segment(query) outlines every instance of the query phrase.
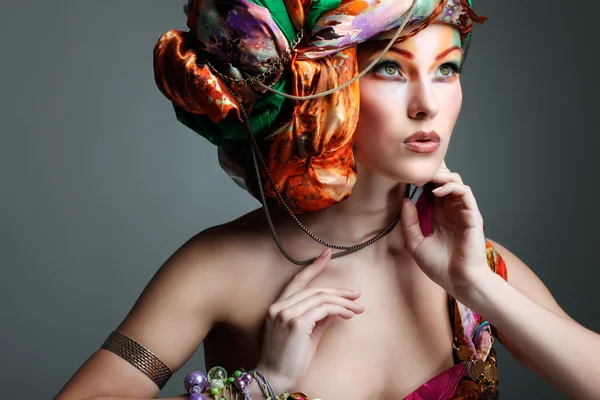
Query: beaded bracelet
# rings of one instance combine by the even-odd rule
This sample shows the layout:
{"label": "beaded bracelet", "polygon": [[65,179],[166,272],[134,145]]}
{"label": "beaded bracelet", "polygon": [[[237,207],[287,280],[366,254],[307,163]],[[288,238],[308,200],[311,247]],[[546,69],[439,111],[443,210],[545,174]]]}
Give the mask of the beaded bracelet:
{"label": "beaded bracelet", "polygon": [[249,386],[255,377],[267,400],[310,400],[307,395],[299,392],[291,394],[285,393],[280,396],[276,396],[270,383],[258,369],[255,369],[249,373],[242,370],[235,371],[231,377],[228,377],[225,369],[219,366],[211,368],[206,377],[201,371],[195,371],[188,373],[184,380],[184,386],[186,391],[189,395],[188,400],[207,400],[202,394],[210,388],[210,395],[216,400],[237,400],[239,394],[243,400],[250,400]]}
{"label": "beaded bracelet", "polygon": [[277,398],[277,397],[269,381],[260,370],[256,368],[252,372],[252,373],[263,393],[263,394],[267,400]]}

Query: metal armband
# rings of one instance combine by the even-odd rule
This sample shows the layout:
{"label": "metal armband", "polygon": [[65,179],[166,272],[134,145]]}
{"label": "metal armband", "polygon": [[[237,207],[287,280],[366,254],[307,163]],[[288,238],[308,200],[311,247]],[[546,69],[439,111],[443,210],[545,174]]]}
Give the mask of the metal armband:
{"label": "metal armband", "polygon": [[101,348],[109,351],[117,355],[125,360],[149,377],[161,390],[173,374],[170,368],[165,365],[158,357],[149,350],[140,344],[130,338],[119,332],[113,331],[105,341]]}

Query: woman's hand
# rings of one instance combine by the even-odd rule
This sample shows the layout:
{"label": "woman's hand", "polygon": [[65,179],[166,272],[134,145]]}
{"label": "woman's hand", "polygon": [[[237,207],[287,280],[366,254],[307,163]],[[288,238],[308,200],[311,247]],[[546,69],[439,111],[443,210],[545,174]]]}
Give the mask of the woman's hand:
{"label": "woman's hand", "polygon": [[432,181],[439,186],[433,190],[434,206],[432,217],[432,235],[424,237],[420,228],[416,207],[408,198],[404,200],[401,215],[401,227],[407,249],[421,269],[434,281],[454,297],[458,297],[462,290],[477,282],[479,276],[490,273],[487,263],[485,240],[482,217],[471,189],[463,183],[461,177],[456,173],[452,173],[443,162]]}
{"label": "woman's hand", "polygon": [[307,288],[308,284],[323,271],[331,257],[331,252],[328,248],[312,263],[297,274],[284,289],[279,298],[268,310],[262,356],[258,367],[272,384],[277,393],[289,392],[294,389],[296,384],[305,373],[314,355],[319,342],[326,329],[336,318],[351,319],[354,315],[363,313],[365,308],[354,301],[360,297],[360,293],[349,289],[317,288]]}

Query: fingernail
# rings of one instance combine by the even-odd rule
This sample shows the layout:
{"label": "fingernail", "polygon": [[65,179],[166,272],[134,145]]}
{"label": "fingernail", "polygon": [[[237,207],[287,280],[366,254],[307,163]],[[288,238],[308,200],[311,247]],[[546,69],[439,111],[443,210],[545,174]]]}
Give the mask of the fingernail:
{"label": "fingernail", "polygon": [[362,293],[358,290],[354,289],[349,289],[351,292],[359,294]]}
{"label": "fingernail", "polygon": [[320,254],[319,258],[326,258],[330,253],[331,255],[331,249],[327,248]]}

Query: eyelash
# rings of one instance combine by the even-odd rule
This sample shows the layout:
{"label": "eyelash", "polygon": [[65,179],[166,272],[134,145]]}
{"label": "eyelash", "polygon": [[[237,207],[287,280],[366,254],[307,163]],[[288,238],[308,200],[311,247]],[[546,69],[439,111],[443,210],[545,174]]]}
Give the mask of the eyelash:
{"label": "eyelash", "polygon": [[395,60],[391,59],[387,60],[383,59],[379,63],[375,65],[372,71],[375,72],[379,70],[383,67],[389,65],[391,65],[395,67],[398,71],[402,71],[400,63]]}
{"label": "eyelash", "polygon": [[452,69],[454,73],[460,73],[460,71],[461,69],[459,64],[454,62],[446,62],[440,66],[440,68],[445,66],[450,68]]}
{"label": "eyelash", "polygon": [[[403,71],[399,62],[393,59],[384,60],[386,59],[384,59],[376,65],[373,69],[374,72],[378,70],[382,67],[388,65],[392,65],[399,71]],[[438,69],[442,68],[443,67],[448,67],[456,74],[460,73],[461,68],[460,67],[458,63],[452,62],[447,62],[441,65],[440,65]]]}

